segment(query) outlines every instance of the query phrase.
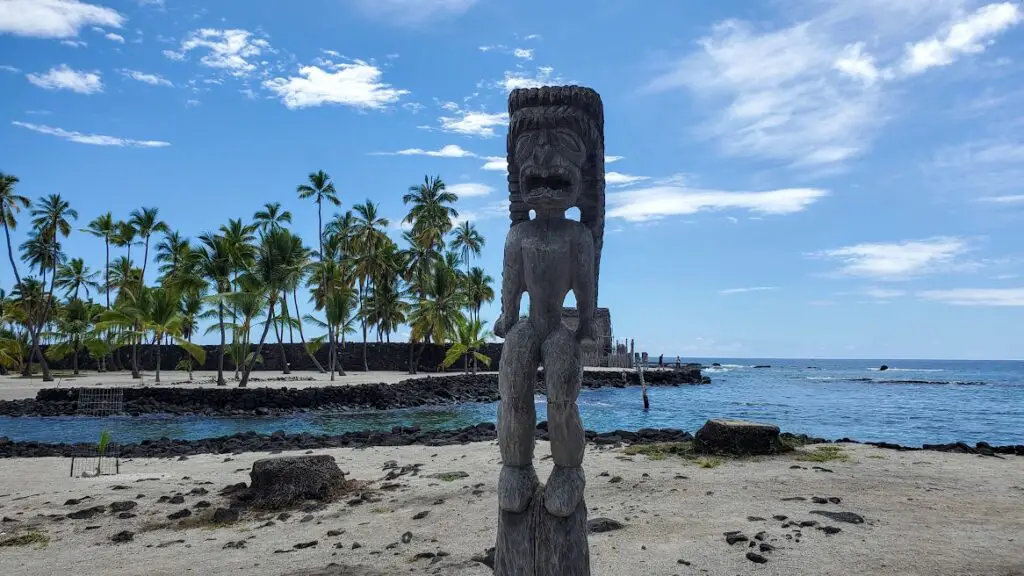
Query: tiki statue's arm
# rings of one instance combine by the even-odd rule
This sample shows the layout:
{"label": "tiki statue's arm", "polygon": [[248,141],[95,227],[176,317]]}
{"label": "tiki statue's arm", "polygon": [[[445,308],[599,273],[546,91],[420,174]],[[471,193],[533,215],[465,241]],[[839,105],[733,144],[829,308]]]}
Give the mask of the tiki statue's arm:
{"label": "tiki statue's arm", "polygon": [[596,338],[594,321],[596,304],[595,293],[596,288],[594,242],[590,231],[581,226],[578,232],[576,246],[576,257],[574,265],[573,289],[577,305],[579,317],[579,323],[576,335],[578,340],[592,340]]}
{"label": "tiki statue's arm", "polygon": [[524,267],[522,257],[520,232],[513,225],[507,236],[504,251],[503,269],[501,295],[501,313],[494,327],[494,335],[504,337],[520,317],[521,301],[525,284]]}

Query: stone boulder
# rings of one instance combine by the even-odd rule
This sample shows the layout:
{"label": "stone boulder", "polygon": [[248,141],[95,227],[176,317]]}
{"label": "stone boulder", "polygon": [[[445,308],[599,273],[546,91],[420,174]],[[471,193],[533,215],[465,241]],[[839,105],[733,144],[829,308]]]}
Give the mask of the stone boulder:
{"label": "stone boulder", "polygon": [[245,499],[249,504],[257,508],[268,509],[284,508],[310,500],[331,501],[344,492],[346,483],[345,474],[341,471],[333,457],[328,455],[305,455],[263,459],[255,461],[250,474],[251,480],[250,487]]}
{"label": "stone boulder", "polygon": [[710,420],[695,434],[693,446],[696,451],[708,454],[757,455],[778,453],[781,446],[779,440],[780,428],[774,425],[735,420]]}

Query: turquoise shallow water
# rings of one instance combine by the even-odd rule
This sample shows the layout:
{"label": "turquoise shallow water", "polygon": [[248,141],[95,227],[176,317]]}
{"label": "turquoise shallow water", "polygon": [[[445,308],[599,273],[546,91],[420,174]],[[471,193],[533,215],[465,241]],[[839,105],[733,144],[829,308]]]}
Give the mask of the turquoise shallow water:
{"label": "turquoise shallow water", "polygon": [[[643,412],[639,388],[593,390],[581,392],[580,403],[586,428],[598,431],[669,427],[694,431],[709,418],[728,417],[775,423],[785,431],[834,439],[848,437],[863,441],[885,441],[908,445],[983,440],[995,444],[1024,444],[1024,361],[885,361],[892,368],[882,373],[876,369],[884,361],[868,360],[687,359],[723,365],[704,370],[713,380],[712,385],[650,388],[651,410]],[[159,416],[96,418],[68,417],[0,418],[0,435],[11,439],[50,442],[95,442],[102,430],[109,430],[117,441],[126,443],[163,437],[193,439],[222,436],[250,430],[265,433],[276,431],[336,434],[357,430],[389,430],[394,426],[419,426],[424,429],[456,428],[496,419],[496,404],[477,404],[361,413],[309,413],[280,417],[247,417],[243,418]],[[538,419],[545,419],[544,397],[537,397]],[[772,368],[753,368],[767,363]]]}

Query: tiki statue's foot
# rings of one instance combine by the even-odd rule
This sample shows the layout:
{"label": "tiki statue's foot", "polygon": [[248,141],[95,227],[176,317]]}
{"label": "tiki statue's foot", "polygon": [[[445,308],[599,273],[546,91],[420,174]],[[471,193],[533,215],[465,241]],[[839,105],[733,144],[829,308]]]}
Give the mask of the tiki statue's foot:
{"label": "tiki statue's foot", "polygon": [[544,496],[545,505],[548,512],[556,517],[569,517],[576,509],[584,496],[585,481],[584,470],[580,467],[567,467],[555,465],[546,485]]}
{"label": "tiki statue's foot", "polygon": [[524,512],[528,507],[539,482],[534,467],[530,465],[520,467],[504,465],[500,472],[498,484],[499,508],[505,511],[516,513]]}

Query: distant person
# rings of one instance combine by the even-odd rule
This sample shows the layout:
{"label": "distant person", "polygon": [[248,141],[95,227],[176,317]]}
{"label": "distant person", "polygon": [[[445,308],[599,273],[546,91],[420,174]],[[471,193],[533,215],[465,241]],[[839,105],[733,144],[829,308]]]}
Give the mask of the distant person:
{"label": "distant person", "polygon": [[663,354],[659,355],[659,360],[658,364],[659,368],[664,366],[663,361]]}
{"label": "distant person", "polygon": [[676,368],[681,368],[681,360],[680,356],[677,355],[676,364]]}
{"label": "distant person", "polygon": [[647,352],[643,352],[642,355],[642,362],[645,367],[648,365],[649,357]]}

